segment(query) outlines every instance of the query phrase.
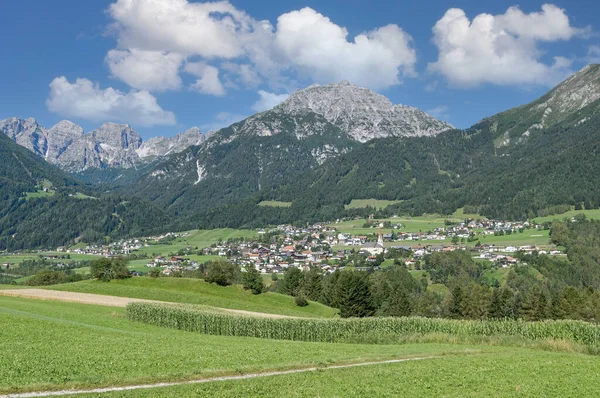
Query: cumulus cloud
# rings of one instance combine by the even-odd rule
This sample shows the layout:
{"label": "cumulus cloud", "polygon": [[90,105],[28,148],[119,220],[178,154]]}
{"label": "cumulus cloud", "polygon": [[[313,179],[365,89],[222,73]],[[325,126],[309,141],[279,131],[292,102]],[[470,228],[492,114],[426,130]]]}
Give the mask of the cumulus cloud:
{"label": "cumulus cloud", "polygon": [[233,58],[243,54],[243,45],[254,28],[254,20],[225,0],[220,2],[192,3],[186,0],[119,0],[108,7],[108,13],[115,20],[112,29],[118,33],[118,47],[123,48],[135,48],[153,51],[169,51],[185,54],[195,54],[208,58],[220,57],[225,58]]}
{"label": "cumulus cloud", "polygon": [[[269,21],[258,21],[228,2],[191,2],[187,0],[118,0],[108,8],[108,13],[113,20],[109,30],[117,37],[117,48],[109,53],[107,59],[113,75],[134,87],[155,90],[173,89],[177,84],[176,74],[182,59],[197,59],[214,64],[221,61],[219,68],[229,86],[241,86],[252,88],[266,82],[273,89],[287,88],[286,79],[294,80],[294,73],[314,82],[327,83],[346,79],[356,84],[376,89],[384,88],[401,83],[404,77],[413,76],[416,56],[411,37],[396,25],[383,26],[350,38],[347,30],[311,8],[306,8],[280,15],[275,28]],[[145,70],[149,76],[144,78],[136,75],[134,70]],[[154,68],[148,65],[153,62],[160,64]],[[213,83],[215,71],[209,72]],[[163,80],[158,79],[162,70]],[[216,93],[215,86],[209,93]]]}
{"label": "cumulus cloud", "polygon": [[335,24],[328,18],[310,8],[305,8],[279,16],[278,20],[275,40],[278,48],[286,58],[297,70],[318,82],[325,83],[347,79],[356,84],[377,89],[399,84],[403,75],[413,76],[416,59],[416,53],[411,44],[412,38],[396,25],[388,25],[359,35],[348,41],[348,33],[346,29]]}
{"label": "cumulus cloud", "polygon": [[257,112],[262,112],[271,109],[282,102],[288,98],[289,94],[277,94],[269,92],[263,90],[259,90],[258,93],[260,98],[251,108]]}
{"label": "cumulus cloud", "polygon": [[538,42],[550,42],[560,40],[568,40],[577,35],[584,35],[586,30],[572,27],[564,10],[549,4],[544,4],[541,12],[525,14],[517,7],[511,7],[502,15],[479,14],[471,22],[463,10],[457,8],[449,9],[433,28],[433,40],[439,51],[438,60],[429,65],[429,70],[437,72],[445,76],[451,85],[461,87],[471,87],[486,83],[501,85],[535,84],[544,85],[552,85],[571,73],[569,60],[563,57],[555,57],[552,63],[546,63],[541,60],[543,54],[537,47]]}
{"label": "cumulus cloud", "polygon": [[156,51],[148,51],[132,49],[130,50],[113,50],[109,51],[105,59],[114,77],[118,78],[133,88],[161,91],[179,89],[181,85],[181,79],[179,75],[179,70],[184,58],[181,54]]}
{"label": "cumulus cloud", "polygon": [[189,63],[185,65],[185,71],[198,77],[195,83],[191,85],[191,89],[207,94],[218,96],[225,95],[226,91],[219,78],[219,70],[215,67],[202,62],[198,62],[194,63]]}
{"label": "cumulus cloud", "polygon": [[108,121],[125,122],[143,126],[162,125],[171,125],[176,123],[175,115],[171,112],[163,110],[158,104],[156,98],[146,90],[124,93],[111,87],[102,89],[96,84],[87,79],[79,78],[73,83],[69,82],[65,76],[54,78],[50,85],[50,94],[46,104],[50,111],[66,117],[79,118],[95,122]]}

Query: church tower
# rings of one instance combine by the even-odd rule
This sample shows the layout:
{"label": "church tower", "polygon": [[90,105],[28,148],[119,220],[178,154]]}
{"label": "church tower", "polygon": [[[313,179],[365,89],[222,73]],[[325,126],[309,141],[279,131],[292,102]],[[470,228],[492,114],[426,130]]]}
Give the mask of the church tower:
{"label": "church tower", "polygon": [[377,244],[382,246],[383,248],[383,237],[381,231],[382,230],[379,230]]}

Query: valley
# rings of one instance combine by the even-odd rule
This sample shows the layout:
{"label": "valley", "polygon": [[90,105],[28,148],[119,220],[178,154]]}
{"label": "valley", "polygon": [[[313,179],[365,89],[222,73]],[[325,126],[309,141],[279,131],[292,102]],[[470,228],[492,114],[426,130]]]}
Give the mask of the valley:
{"label": "valley", "polygon": [[[598,396],[600,342],[600,186],[600,64],[591,64],[573,73],[563,58],[554,58],[562,82],[534,101],[484,118],[460,130],[447,121],[446,104],[422,109],[395,101],[402,97],[376,85],[351,84],[344,74],[326,74],[315,83],[270,81],[272,92],[257,91],[264,102],[239,111],[232,102],[211,124],[199,122],[230,98],[225,94],[258,87],[266,72],[230,62],[240,53],[218,54],[229,42],[221,41],[207,57],[220,68],[199,60],[189,46],[207,42],[190,35],[176,51],[126,47],[139,33],[115,23],[112,34],[123,35],[104,60],[116,81],[133,61],[143,61],[145,73],[128,75],[129,91],[106,89],[82,77],[71,84],[66,76],[54,79],[46,107],[57,110],[58,85],[71,94],[84,84],[88,89],[60,117],[71,117],[46,128],[34,118],[7,117],[0,126],[0,398],[38,396],[544,396]],[[212,4],[179,2],[173,5],[188,8],[184,17],[211,6],[204,19],[220,14],[224,30],[270,40],[291,15],[281,15],[277,27],[253,21],[228,2]],[[188,86],[186,95],[211,92],[216,103],[198,107],[184,120],[161,108],[152,93],[182,90],[181,71],[199,78]],[[363,58],[374,58],[413,40],[394,24],[356,36],[346,52],[378,42]],[[109,98],[119,117],[83,117],[98,92]],[[283,43],[279,37],[264,54],[249,38],[238,37],[251,64]],[[268,62],[269,74],[289,71],[292,48],[276,68]],[[332,22],[306,7],[291,16],[314,16],[317,24]],[[437,89],[437,80],[423,90],[442,99],[451,86]],[[156,63],[160,63],[161,81],[146,81]],[[349,31],[327,28],[328,36],[345,38]],[[423,80],[442,67],[439,62],[430,64]],[[147,137],[157,124],[165,136]],[[418,76],[408,65],[403,80]],[[165,21],[150,18],[157,32]],[[506,18],[523,12],[511,7]],[[404,83],[396,72],[393,85]],[[141,108],[146,112],[126,123]],[[367,70],[383,73],[374,63]],[[119,0],[105,14],[114,13]]]}

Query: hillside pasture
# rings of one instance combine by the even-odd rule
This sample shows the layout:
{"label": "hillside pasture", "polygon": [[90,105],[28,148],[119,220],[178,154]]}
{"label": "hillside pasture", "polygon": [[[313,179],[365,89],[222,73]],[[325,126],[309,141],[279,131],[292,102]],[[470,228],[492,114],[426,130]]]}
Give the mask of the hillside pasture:
{"label": "hillside pasture", "polygon": [[224,287],[213,284],[207,283],[200,279],[136,277],[124,280],[114,280],[108,283],[93,280],[89,280],[73,283],[50,286],[48,289],[73,292],[89,293],[180,303],[197,304],[223,308],[302,317],[333,317],[338,311],[319,303],[311,302],[307,307],[299,307],[295,305],[293,297],[270,292],[257,295],[243,289],[241,285],[235,285]]}
{"label": "hillside pasture", "polygon": [[274,201],[261,201],[259,204],[258,202],[258,206],[265,207],[290,207],[292,204],[292,202]]}
{"label": "hillside pasture", "polygon": [[345,209],[351,209],[364,208],[371,207],[377,209],[383,209],[388,206],[400,203],[401,201],[380,200],[374,199],[353,199],[349,204],[345,205]]}

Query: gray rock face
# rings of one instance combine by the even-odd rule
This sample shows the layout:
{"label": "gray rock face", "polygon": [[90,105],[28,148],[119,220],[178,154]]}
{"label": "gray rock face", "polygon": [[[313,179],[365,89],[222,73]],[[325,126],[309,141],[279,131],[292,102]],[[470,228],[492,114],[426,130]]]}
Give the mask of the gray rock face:
{"label": "gray rock face", "polygon": [[284,132],[293,133],[299,140],[314,135],[321,135],[327,131],[339,130],[346,138],[363,143],[374,138],[397,137],[430,136],[454,128],[451,124],[436,119],[417,108],[401,105],[394,105],[385,97],[365,88],[355,86],[346,81],[322,86],[314,85],[293,94],[282,103],[268,111],[252,116],[234,127],[235,134],[248,135],[268,136]]}
{"label": "gray rock face", "polygon": [[403,105],[394,105],[385,97],[365,88],[355,86],[346,81],[322,86],[315,85],[299,91],[290,96],[287,100],[270,111],[276,114],[284,114],[301,116],[309,112],[315,113],[322,116],[329,122],[337,126],[353,140],[363,142],[376,138],[420,136],[431,136],[455,127],[450,124],[436,119],[417,108]]}
{"label": "gray rock face", "polygon": [[38,124],[35,119],[31,118],[25,120],[17,118],[8,118],[0,122],[0,130],[20,145],[24,146],[51,163],[69,172],[80,172],[90,168],[129,168],[145,160],[180,152],[193,145],[200,145],[211,134],[203,134],[196,126],[171,138],[157,137],[144,142],[139,134],[128,125],[124,124],[106,123],[94,130],[86,134],[81,126],[67,120],[60,121],[50,129],[46,129]]}
{"label": "gray rock face", "polygon": [[81,139],[84,135],[84,131],[82,127],[72,122],[65,120],[58,123],[50,129],[48,130],[46,135],[48,144],[48,149],[44,157],[47,160],[53,161],[59,159],[62,154],[76,141]]}
{"label": "gray rock face", "polygon": [[[497,148],[520,144],[533,134],[543,129],[564,121],[578,111],[596,102],[596,112],[600,111],[600,106],[597,102],[600,98],[600,65],[594,64],[587,66],[567,79],[543,96],[532,103],[526,104],[484,119],[491,122],[491,129],[498,137],[495,143]],[[585,123],[588,118],[583,118],[573,123]]]}
{"label": "gray rock face", "polygon": [[137,151],[138,156],[142,159],[151,158],[162,157],[173,153],[177,153],[181,152],[190,146],[199,145],[205,141],[208,135],[203,134],[197,127],[193,127],[170,138],[160,137],[151,138],[143,143]]}
{"label": "gray rock face", "polygon": [[46,136],[48,131],[38,124],[34,118],[29,118],[25,120],[13,117],[0,121],[0,131],[2,131],[20,145],[27,148],[40,156],[44,156],[48,149]]}

